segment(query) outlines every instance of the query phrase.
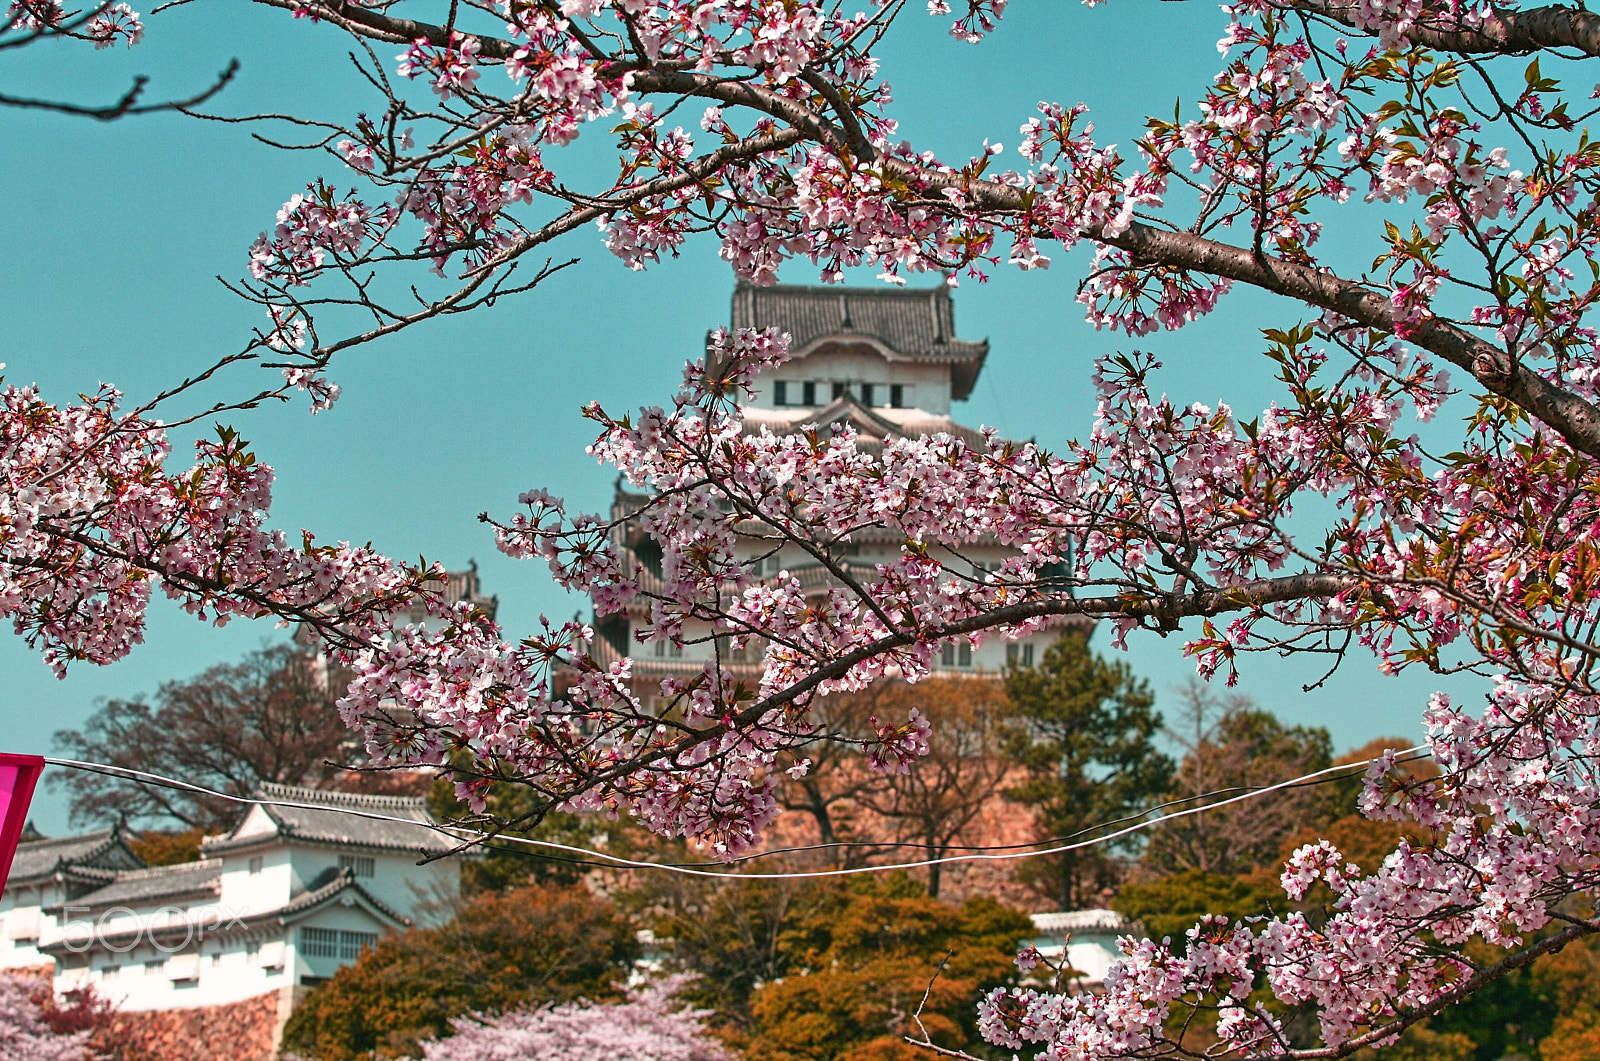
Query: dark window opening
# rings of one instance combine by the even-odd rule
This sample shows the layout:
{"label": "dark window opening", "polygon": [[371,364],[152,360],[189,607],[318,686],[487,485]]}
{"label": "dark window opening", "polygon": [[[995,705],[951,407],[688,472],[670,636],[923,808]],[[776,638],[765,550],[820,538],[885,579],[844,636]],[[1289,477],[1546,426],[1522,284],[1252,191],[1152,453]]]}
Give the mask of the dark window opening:
{"label": "dark window opening", "polygon": [[904,400],[904,385],[900,384],[891,384],[889,388],[890,392],[889,405],[894,408],[901,408],[905,407]]}
{"label": "dark window opening", "polygon": [[870,383],[865,383],[861,385],[861,400],[863,405],[870,407],[875,406],[874,395],[875,385]]}
{"label": "dark window opening", "polygon": [[812,406],[816,405],[816,383],[811,381],[807,381],[802,384],[802,405],[807,406]]}
{"label": "dark window opening", "polygon": [[634,553],[643,567],[659,578],[662,574],[663,551],[660,543],[653,538],[647,537],[634,547]]}
{"label": "dark window opening", "polygon": [[832,398],[835,400],[840,399],[848,393],[848,384],[841,382],[832,382]]}
{"label": "dark window opening", "polygon": [[774,402],[776,406],[784,406],[788,404],[787,395],[787,382],[781,380],[774,383]]}

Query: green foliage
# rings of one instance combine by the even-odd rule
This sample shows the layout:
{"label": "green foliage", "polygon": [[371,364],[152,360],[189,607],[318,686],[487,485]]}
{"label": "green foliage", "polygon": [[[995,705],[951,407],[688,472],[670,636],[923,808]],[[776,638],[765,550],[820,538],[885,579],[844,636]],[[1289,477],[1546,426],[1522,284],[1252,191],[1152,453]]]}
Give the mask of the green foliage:
{"label": "green foliage", "polygon": [[416,929],[385,939],[308,996],[289,1021],[284,1040],[286,1051],[320,1061],[416,1056],[419,1040],[448,1033],[450,1019],[470,1012],[499,1011],[513,1006],[566,1001],[580,997],[601,1000],[617,996],[616,983],[625,979],[637,946],[633,926],[608,903],[577,887],[530,886],[500,894],[488,892],[465,904],[453,920],[437,929]]}
{"label": "green foliage", "polygon": [[[1004,683],[1012,718],[1006,750],[1026,771],[1028,780],[1006,791],[1008,798],[1035,807],[1047,836],[1064,836],[1147,807],[1168,786],[1174,765],[1153,744],[1162,722],[1147,682],[1135,677],[1125,663],[1106,661],[1090,648],[1086,631],[1072,630],[1047,649],[1037,667],[1010,669]],[[1099,848],[1028,861],[1036,882],[1066,909],[1080,908],[1108,877],[1105,855]]]}
{"label": "green foliage", "polygon": [[1246,917],[1269,916],[1286,905],[1282,892],[1251,880],[1198,871],[1187,871],[1140,884],[1125,885],[1116,895],[1112,905],[1119,913],[1141,922],[1151,938],[1158,940],[1170,937],[1176,950],[1186,951],[1185,933],[1205,914],[1223,914],[1236,922]]}
{"label": "green foliage", "polygon": [[145,830],[127,842],[129,849],[150,867],[174,865],[199,860],[201,843],[205,833],[203,829],[192,828],[187,830],[175,831]]}
{"label": "green foliage", "polygon": [[884,1061],[927,1056],[902,1042],[905,1035],[920,1037],[923,1028],[941,1047],[970,1050],[983,1048],[975,1026],[975,1005],[983,992],[1015,977],[1013,961],[1018,943],[1033,932],[1028,916],[986,897],[971,899],[958,908],[926,897],[920,885],[900,874],[887,879],[825,888],[822,901],[810,905],[779,934],[778,951],[785,975],[760,985],[751,996],[751,1029],[742,1046],[749,1061]]}
{"label": "green foliage", "polygon": [[652,915],[650,922],[657,937],[670,945],[674,961],[698,976],[679,995],[695,1006],[715,1011],[714,1023],[746,1033],[751,1030],[750,999],[761,984],[782,978],[790,969],[794,929],[834,906],[833,889],[816,882],[801,880],[755,880],[732,882],[673,875],[654,875],[641,880],[641,887],[618,898]]}
{"label": "green foliage", "polygon": [[1353,1055],[1355,1061],[1477,1061],[1476,1046],[1470,1038],[1460,1033],[1438,1031],[1423,1024],[1408,1027],[1396,1042],[1378,1051],[1369,1049],[1360,1051]]}

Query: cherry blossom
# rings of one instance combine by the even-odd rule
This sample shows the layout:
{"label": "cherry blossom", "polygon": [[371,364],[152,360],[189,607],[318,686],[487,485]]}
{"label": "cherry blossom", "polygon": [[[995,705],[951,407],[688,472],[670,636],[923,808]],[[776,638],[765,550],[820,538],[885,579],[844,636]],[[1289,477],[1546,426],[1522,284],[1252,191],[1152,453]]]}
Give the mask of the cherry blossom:
{"label": "cherry blossom", "polygon": [[[90,1030],[66,1033],[53,1030],[47,1021],[37,995],[41,985],[13,976],[0,976],[0,1061],[86,1061],[90,1056]],[[42,987],[47,993],[49,989],[47,980]]]}
{"label": "cherry blossom", "polygon": [[[784,335],[717,331],[671,403],[626,415],[592,404],[593,456],[620,475],[637,505],[605,516],[575,512],[537,488],[490,521],[502,551],[547,565],[558,584],[591,597],[598,620],[642,603],[651,621],[629,633],[640,644],[703,642],[763,654],[760,679],[741,679],[717,656],[691,677],[647,684],[584,623],[548,623],[522,637],[436,595],[437,571],[269,528],[271,472],[228,430],[179,472],[152,407],[124,413],[112,388],[67,406],[14,386],[0,405],[0,609],[54,667],[119,659],[140,639],[146,601],[157,588],[208,621],[263,617],[305,624],[355,677],[340,707],[381,764],[446,769],[484,827],[486,785],[521,782],[554,807],[622,814],[730,857],[752,847],[775,814],[778,759],[815,738],[814,699],[888,678],[923,679],[944,647],[1029,634],[1071,615],[1105,620],[1117,645],[1139,632],[1178,633],[1201,675],[1230,683],[1255,652],[1315,652],[1349,666],[1478,673],[1496,683],[1489,705],[1421,704],[1441,778],[1413,785],[1380,763],[1368,779],[1366,812],[1417,827],[1379,866],[1353,866],[1328,844],[1308,844],[1285,866],[1286,915],[1246,925],[1205,918],[1183,946],[1129,939],[1101,997],[1019,988],[985,1002],[984,1032],[997,1047],[1060,1058],[1194,1055],[1200,1047],[1166,1038],[1185,1008],[1217,1006],[1224,1049],[1251,1056],[1339,1056],[1373,1044],[1598,924],[1574,913],[1595,897],[1600,512],[1592,484],[1600,454],[1600,371],[1586,314],[1600,292],[1600,153],[1580,129],[1596,113],[1587,89],[1563,85],[1569,55],[1600,55],[1600,23],[1588,11],[1411,0],[1243,0],[1222,9],[1218,74],[1119,147],[1078,103],[1041,101],[1011,150],[987,141],[945,158],[904,137],[876,44],[908,10],[896,4],[749,0],[592,0],[409,11],[313,0],[259,0],[358,37],[375,105],[337,129],[318,125],[337,175],[309,181],[243,257],[243,291],[267,316],[237,361],[260,361],[324,411],[339,394],[329,372],[343,350],[538,286],[557,240],[598,242],[628,268],[668,268],[694,232],[714,232],[734,277],[766,285],[799,269],[833,283],[861,266],[896,284],[923,273],[953,284],[1004,268],[1058,268],[1081,243],[1092,254],[1078,299],[1108,342],[1094,368],[1095,418],[1077,437],[1028,442],[934,434],[865,445],[847,428],[779,435],[743,417],[752,381],[788,356]],[[1113,341],[1184,328],[1245,288],[1271,296],[1260,352],[1274,400],[1241,410],[1224,393],[1165,395],[1156,358]],[[18,0],[6,33],[58,32],[100,45],[143,32],[126,7],[83,12]],[[929,737],[921,714],[877,720],[859,750],[876,769],[913,771]],[[1006,30],[1001,0],[936,0],[927,10],[974,44]],[[837,549],[869,526],[904,542],[861,577],[837,563]],[[444,280],[391,305],[376,280],[422,261]],[[766,568],[750,543],[806,556],[827,582]],[[597,177],[565,149],[582,138],[615,148],[615,166]],[[1002,569],[975,577],[962,552],[980,543],[1012,550]],[[1279,1019],[1292,1006],[1315,1015],[1318,1045],[1296,1046]],[[1470,940],[1505,949],[1503,963],[1479,968],[1463,955]],[[418,594],[435,623],[396,625],[395,609]],[[660,569],[623,547],[624,530],[653,539]],[[350,305],[377,323],[342,332]]]}
{"label": "cherry blossom", "polygon": [[665,978],[632,991],[626,1002],[600,1005],[584,1001],[454,1020],[454,1035],[422,1043],[423,1061],[522,1061],[531,1057],[555,1061],[594,1061],[618,1057],[649,1061],[727,1061],[733,1056],[709,1034],[703,1022],[709,1012],[673,1003],[672,995],[686,982],[684,976]]}

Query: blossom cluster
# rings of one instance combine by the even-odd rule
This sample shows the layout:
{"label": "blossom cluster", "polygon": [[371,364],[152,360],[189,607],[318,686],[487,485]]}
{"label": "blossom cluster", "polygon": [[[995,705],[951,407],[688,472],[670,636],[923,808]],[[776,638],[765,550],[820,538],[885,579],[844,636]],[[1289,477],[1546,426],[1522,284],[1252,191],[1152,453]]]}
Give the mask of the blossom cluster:
{"label": "blossom cluster", "polygon": [[632,991],[626,1001],[606,1005],[580,1001],[453,1020],[453,1035],[422,1043],[423,1061],[522,1061],[533,1057],[546,1061],[601,1061],[621,1057],[642,1061],[727,1061],[732,1056],[709,1032],[703,1021],[709,1012],[673,1003],[673,996],[687,981],[682,975],[660,979]]}
{"label": "blossom cluster", "polygon": [[308,533],[297,542],[267,525],[273,474],[231,429],[195,443],[195,464],[180,473],[166,471],[171,447],[161,424],[119,411],[120,394],[107,386],[77,405],[53,406],[32,387],[7,386],[0,392],[0,611],[59,674],[77,659],[103,665],[124,657],[143,637],[146,606],[158,589],[198,618],[222,625],[237,617],[273,616],[303,623],[342,642],[384,627],[395,607],[438,599],[437,572],[406,569],[359,545],[316,545]]}
{"label": "blossom cluster", "polygon": [[[709,230],[738,278],[768,284],[799,258],[833,281],[864,265],[894,283],[924,272],[955,282],[1004,264],[1036,270],[1082,242],[1095,253],[1079,297],[1092,324],[1135,336],[1188,325],[1244,284],[1290,299],[1303,321],[1264,332],[1279,399],[1246,418],[1224,402],[1163,396],[1154,358],[1134,350],[1097,361],[1093,426],[1059,448],[935,433],[866,446],[846,427],[776,435],[743,419],[752,381],[788,356],[782,335],[718,332],[671,405],[618,417],[593,404],[594,454],[642,499],[615,519],[575,513],[539,490],[494,527],[500,549],[548,564],[558,583],[593,599],[597,615],[648,614],[637,641],[679,644],[700,633],[763,656],[759,680],[738,677],[717,660],[651,688],[574,621],[514,642],[483,614],[439,600],[434,572],[268,528],[272,475],[230,431],[198,444],[193,467],[173,474],[166,431],[106,389],[74,406],[53,406],[28,387],[0,393],[0,610],[54,667],[119,659],[141,638],[146,600],[158,588],[209,621],[268,616],[306,624],[355,677],[339,708],[380,764],[447,768],[475,811],[493,781],[527,782],[555,805],[630,815],[662,834],[694,837],[729,857],[750,848],[776,813],[777,763],[816,737],[812,702],[890,676],[918,681],[948,645],[1027,635],[1068,614],[1105,618],[1117,638],[1201,620],[1186,646],[1201,673],[1231,681],[1247,652],[1368,649],[1382,668],[1470,669],[1499,681],[1484,718],[1438,700],[1427,711],[1440,781],[1399,790],[1374,773],[1367,811],[1403,815],[1427,833],[1364,874],[1327,845],[1308,845],[1285,868],[1290,899],[1324,888],[1336,898],[1325,922],[1297,913],[1246,925],[1207,918],[1183,948],[1131,940],[1102,997],[1007,990],[986,1002],[983,1027],[995,1045],[1065,1058],[1161,1054],[1177,1007],[1214,1004],[1229,1048],[1263,1057],[1293,1053],[1277,1013],[1306,1005],[1333,1050],[1381,1042],[1427,1007],[1473,986],[1475,972],[1436,943],[1529,948],[1536,933],[1583,930],[1562,905],[1596,887],[1594,785],[1600,503],[1591,487],[1600,453],[1600,370],[1586,313],[1600,293],[1600,150],[1581,135],[1561,83],[1531,63],[1515,96],[1473,32],[1511,9],[1416,0],[1370,0],[1288,15],[1275,4],[1245,0],[1225,8],[1223,67],[1189,110],[1152,122],[1130,152],[1098,139],[1085,107],[1046,102],[1020,127],[1020,170],[991,142],[952,162],[903,140],[873,45],[899,9],[794,0],[585,0],[500,6],[504,35],[466,19],[435,25],[309,0],[300,11],[404,51],[369,74],[383,105],[327,141],[358,184],[311,183],[250,248],[251,293],[270,315],[258,345],[286,356],[285,381],[326,409],[338,393],[324,372],[334,349],[312,315],[327,304],[371,308],[379,334],[502,298],[521,259],[568,232],[591,228],[627,267],[651,267]],[[821,585],[762,563],[752,539],[807,554],[824,570],[867,527],[904,541],[887,559]],[[877,770],[906,771],[927,748],[929,722],[919,714],[876,720],[862,751]],[[454,278],[449,295],[385,307],[372,274],[421,259]],[[613,177],[579,183],[560,152],[603,120],[618,154]],[[996,30],[1002,0],[933,0],[928,10],[974,42]],[[1381,210],[1386,217],[1366,273],[1341,275],[1346,237]],[[83,34],[97,44],[139,38],[138,17],[121,5],[99,10]],[[65,13],[48,0],[14,0],[9,30],[60,26]],[[1444,449],[1411,433],[1449,404],[1466,426]],[[975,573],[962,554],[976,545],[1012,551],[1000,570]],[[418,598],[435,623],[396,626],[395,609]],[[623,531],[653,539],[659,566],[623,546]],[[1497,104],[1465,88],[1470,64]]]}

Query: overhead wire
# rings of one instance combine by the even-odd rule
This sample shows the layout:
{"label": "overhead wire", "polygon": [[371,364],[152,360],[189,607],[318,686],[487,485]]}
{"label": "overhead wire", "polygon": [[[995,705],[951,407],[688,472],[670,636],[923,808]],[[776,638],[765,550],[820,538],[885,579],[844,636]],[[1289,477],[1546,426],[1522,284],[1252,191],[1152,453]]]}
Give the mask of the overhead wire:
{"label": "overhead wire", "polygon": [[[712,865],[729,865],[777,854],[845,845],[821,845],[761,852],[716,863],[673,863],[634,859],[598,850],[551,841],[438,824],[365,809],[301,801],[236,795],[158,774],[119,766],[46,756],[47,764],[202,794],[239,804],[330,812],[431,830],[459,844],[511,843],[540,849],[539,857],[612,869],[652,869],[698,877],[773,880],[845,876],[973,862],[1013,861],[1080,850],[1111,842],[1170,821],[1289,789],[1335,781],[1377,761],[1380,757],[1326,768],[1275,784],[1251,788],[1231,797],[1139,821],[1148,811],[1104,822],[1060,839],[1068,842],[1041,841],[1031,844],[995,845],[944,856],[893,863],[778,872],[733,872],[703,868]],[[1426,744],[1396,751],[1395,761],[1408,761],[1428,755]],[[1131,821],[1120,829],[1084,840],[1074,838]],[[1171,806],[1209,795],[1205,794],[1159,805]],[[887,845],[862,844],[871,848]]]}

